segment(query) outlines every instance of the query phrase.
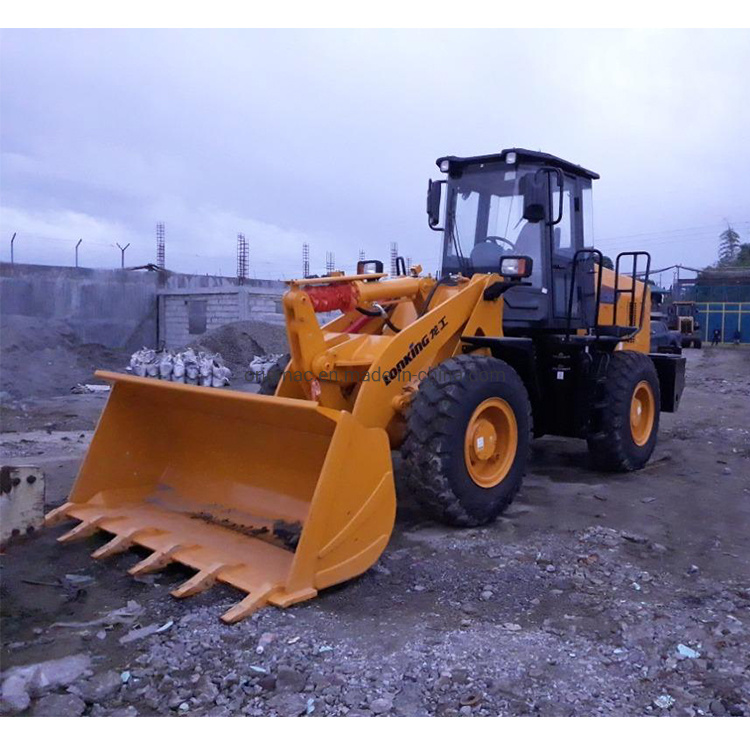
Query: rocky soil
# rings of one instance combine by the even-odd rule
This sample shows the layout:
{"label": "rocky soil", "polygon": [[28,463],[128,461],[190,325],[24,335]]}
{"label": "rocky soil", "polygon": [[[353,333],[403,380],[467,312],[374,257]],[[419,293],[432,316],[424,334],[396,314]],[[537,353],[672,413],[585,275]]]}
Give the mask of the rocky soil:
{"label": "rocky soil", "polygon": [[25,316],[3,315],[0,322],[0,403],[4,404],[21,399],[55,397],[68,393],[72,387],[81,382],[93,382],[94,369],[122,370],[127,365],[130,353],[123,349],[111,349],[98,344],[83,343],[73,327],[61,321],[43,321]]}
{"label": "rocky soil", "polygon": [[[548,437],[535,443],[531,469],[519,498],[500,521],[485,529],[449,530],[424,518],[418,508],[402,503],[391,544],[377,565],[358,579],[322,592],[317,599],[285,610],[267,608],[235,626],[222,625],[217,616],[237,600],[239,593],[221,585],[188,600],[176,601],[167,593],[190,574],[178,566],[136,581],[125,571],[144,555],[132,551],[98,564],[88,557],[107,535],[66,546],[57,544],[55,528],[11,544],[2,557],[2,711],[27,715],[407,715],[563,715],[750,716],[750,350],[709,349],[688,352],[688,386],[678,415],[663,415],[660,441],[652,462],[640,473],[625,475],[598,474],[589,467],[584,443]],[[36,404],[31,422],[54,426],[24,433],[22,420],[0,437],[1,450],[47,471],[49,505],[57,505],[67,493],[91,431],[67,431],[58,403]],[[76,425],[84,426],[97,396],[80,396]]]}

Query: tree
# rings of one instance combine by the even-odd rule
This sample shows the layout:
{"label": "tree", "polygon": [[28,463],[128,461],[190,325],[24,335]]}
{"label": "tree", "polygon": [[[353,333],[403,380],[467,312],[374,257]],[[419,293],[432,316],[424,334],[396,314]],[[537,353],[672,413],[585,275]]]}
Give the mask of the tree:
{"label": "tree", "polygon": [[614,264],[611,258],[611,257],[604,255],[602,260],[602,264],[604,268],[612,269],[613,271],[614,267]]}
{"label": "tree", "polygon": [[741,267],[750,267],[750,242],[740,244],[740,249],[735,261],[735,265]]}
{"label": "tree", "polygon": [[734,230],[732,226],[728,224],[727,229],[720,234],[719,255],[719,261],[718,265],[722,267],[730,266],[734,265],[741,249],[740,238],[739,234]]}

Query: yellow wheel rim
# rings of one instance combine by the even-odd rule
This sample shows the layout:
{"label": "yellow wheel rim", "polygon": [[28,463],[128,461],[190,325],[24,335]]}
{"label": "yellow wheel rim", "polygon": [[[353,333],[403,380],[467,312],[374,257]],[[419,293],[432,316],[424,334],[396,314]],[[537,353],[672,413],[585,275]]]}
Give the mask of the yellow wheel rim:
{"label": "yellow wheel rim", "polygon": [[464,453],[466,466],[471,479],[479,486],[487,488],[496,486],[506,477],[515,459],[518,443],[518,429],[515,415],[511,407],[504,399],[494,397],[485,400],[477,406],[469,421],[465,435]]}
{"label": "yellow wheel rim", "polygon": [[655,413],[655,401],[652,389],[648,382],[644,380],[636,384],[631,401],[630,414],[630,425],[632,437],[637,446],[642,446],[649,440],[653,428]]}

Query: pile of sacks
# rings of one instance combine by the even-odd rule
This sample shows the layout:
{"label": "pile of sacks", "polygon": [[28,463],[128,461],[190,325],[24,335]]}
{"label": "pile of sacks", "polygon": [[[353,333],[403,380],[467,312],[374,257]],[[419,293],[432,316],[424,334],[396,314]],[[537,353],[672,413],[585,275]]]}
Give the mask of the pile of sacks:
{"label": "pile of sacks", "polygon": [[232,374],[230,369],[224,365],[221,356],[187,348],[179,351],[167,350],[156,351],[145,347],[131,355],[129,369],[137,376],[156,378],[181,383],[211,387],[221,387],[229,385]]}
{"label": "pile of sacks", "polygon": [[258,355],[254,356],[248,367],[249,372],[252,373],[252,379],[256,382],[262,382],[267,375],[269,370],[285,355],[281,354],[270,354],[268,355]]}

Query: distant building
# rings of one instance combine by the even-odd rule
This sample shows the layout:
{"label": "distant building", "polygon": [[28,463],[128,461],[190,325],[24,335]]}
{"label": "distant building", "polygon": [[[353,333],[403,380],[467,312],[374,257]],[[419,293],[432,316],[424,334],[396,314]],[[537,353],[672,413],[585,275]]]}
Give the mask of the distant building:
{"label": "distant building", "polygon": [[718,268],[700,272],[695,279],[680,279],[675,284],[675,299],[681,301],[691,301],[695,303],[704,341],[709,341],[715,328],[721,329],[723,342],[732,342],[736,330],[740,330],[740,338],[743,343],[750,343],[750,268]]}

